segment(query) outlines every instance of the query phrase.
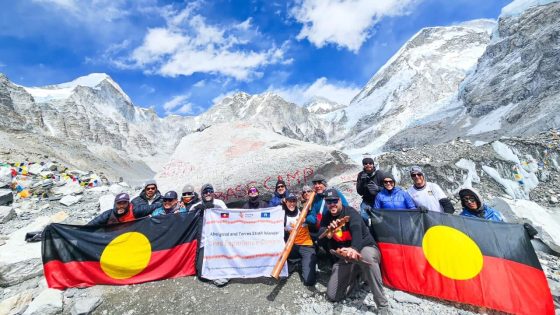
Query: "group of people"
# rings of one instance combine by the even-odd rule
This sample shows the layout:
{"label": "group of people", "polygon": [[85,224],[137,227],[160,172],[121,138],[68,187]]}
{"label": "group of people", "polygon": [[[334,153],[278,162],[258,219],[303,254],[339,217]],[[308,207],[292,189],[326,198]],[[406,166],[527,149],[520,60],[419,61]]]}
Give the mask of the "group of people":
{"label": "group of people", "polygon": [[[356,191],[362,198],[359,210],[352,208],[342,192],[335,188],[329,188],[327,178],[317,173],[311,180],[312,186],[305,185],[300,193],[291,192],[283,180],[277,180],[272,199],[267,202],[263,200],[256,186],[250,186],[247,191],[248,198],[242,208],[253,209],[281,206],[285,212],[284,228],[286,241],[313,192],[315,197],[309,206],[305,222],[296,232],[295,242],[288,258],[288,268],[290,272],[299,271],[304,285],[315,286],[317,275],[317,253],[324,253],[332,264],[331,272],[326,293],[329,300],[336,301],[344,299],[358,283],[359,276],[366,281],[373,295],[380,314],[389,314],[388,303],[383,291],[380,267],[380,252],[369,228],[370,223],[371,209],[400,210],[416,209],[449,213],[455,213],[453,205],[441,188],[435,183],[427,181],[426,176],[421,167],[417,166],[412,167],[409,172],[413,184],[407,191],[398,186],[393,175],[377,169],[372,158],[364,158],[362,162],[363,170],[358,174],[356,182]],[[213,185],[209,184],[202,185],[199,195],[191,184],[184,185],[180,196],[174,191],[168,191],[163,195],[159,192],[156,181],[147,181],[139,196],[131,200],[129,194],[123,193],[116,195],[113,209],[102,213],[91,221],[88,225],[104,225],[121,223],[148,216],[154,216],[193,211],[202,211],[213,208],[228,208],[223,201],[215,198]],[[503,216],[496,210],[483,203],[481,196],[473,188],[465,188],[458,191],[463,209],[460,215],[480,218],[493,221],[504,222]],[[197,275],[201,280],[202,260],[205,243],[201,238],[196,263]],[[328,254],[332,248],[346,259],[336,259]],[[212,280],[218,287],[228,283],[228,279]],[[347,217],[348,221],[341,225],[341,219]],[[359,260],[367,262],[362,264],[354,263]]]}

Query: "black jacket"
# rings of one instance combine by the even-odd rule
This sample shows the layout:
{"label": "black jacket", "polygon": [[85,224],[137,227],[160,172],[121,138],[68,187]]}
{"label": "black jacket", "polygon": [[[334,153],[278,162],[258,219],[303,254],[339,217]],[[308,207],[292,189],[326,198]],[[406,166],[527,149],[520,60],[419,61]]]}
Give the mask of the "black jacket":
{"label": "black jacket", "polygon": [[321,221],[321,225],[319,231],[320,236],[327,228],[330,223],[336,219],[345,217],[349,215],[350,219],[341,229],[342,233],[341,237],[334,237],[329,240],[329,248],[334,249],[345,247],[351,247],[359,252],[366,246],[378,247],[374,239],[359,212],[354,208],[347,206],[341,206],[343,207],[338,216],[333,217],[329,211],[326,212]]}
{"label": "black jacket", "polygon": [[158,189],[154,196],[154,200],[151,205],[149,204],[144,189],[140,194],[140,195],[133,199],[132,202],[135,213],[137,213],[143,216],[147,216],[155,210],[163,206],[163,199]]}
{"label": "black jacket", "polygon": [[198,193],[195,192],[194,195],[193,199],[188,203],[186,204],[183,203],[185,208],[188,213],[194,205],[200,202],[200,197],[199,199]]}
{"label": "black jacket", "polygon": [[378,192],[383,189],[383,180],[386,175],[381,170],[377,170],[369,174],[364,171],[360,172],[357,177],[356,189],[358,194],[362,196],[363,200],[368,203],[374,203]]}
{"label": "black jacket", "polygon": [[150,214],[142,212],[136,210],[132,204],[129,205],[129,209],[122,216],[117,215],[116,208],[116,203],[113,208],[114,209],[107,210],[103,212],[99,215],[86,224],[89,225],[109,225],[121,223],[123,217],[128,216],[128,211],[131,211],[134,218],[135,219],[141,218],[146,216]]}
{"label": "black jacket", "polygon": [[251,200],[249,197],[249,200],[241,207],[244,209],[252,209],[267,208],[269,207],[267,202],[261,200],[259,195],[256,200]]}

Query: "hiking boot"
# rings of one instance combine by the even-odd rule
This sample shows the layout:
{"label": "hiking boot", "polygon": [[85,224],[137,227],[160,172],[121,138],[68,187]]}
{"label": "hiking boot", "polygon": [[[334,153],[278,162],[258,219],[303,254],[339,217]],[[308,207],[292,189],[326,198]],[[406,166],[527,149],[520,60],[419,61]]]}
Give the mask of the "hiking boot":
{"label": "hiking boot", "polygon": [[213,280],[213,284],[217,286],[218,287],[222,287],[226,285],[229,281],[231,279],[223,278],[221,279],[217,279]]}

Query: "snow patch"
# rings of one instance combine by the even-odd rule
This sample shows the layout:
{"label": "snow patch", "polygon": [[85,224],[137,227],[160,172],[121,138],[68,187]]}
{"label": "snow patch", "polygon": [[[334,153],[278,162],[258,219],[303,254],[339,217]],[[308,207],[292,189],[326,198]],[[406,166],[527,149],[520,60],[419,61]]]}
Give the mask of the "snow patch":
{"label": "snow patch", "polygon": [[513,162],[517,164],[521,164],[521,163],[517,155],[513,153],[513,151],[505,144],[499,141],[495,141],[491,144],[494,150],[502,160],[509,161]]}
{"label": "snow patch", "polygon": [[491,112],[478,121],[475,126],[470,129],[467,133],[467,135],[474,135],[495,130],[501,129],[501,118],[505,115],[517,105],[512,103],[506,106],[501,107]]}
{"label": "snow patch", "polygon": [[511,208],[515,215],[521,218],[525,218],[531,221],[532,224],[543,229],[553,239],[556,244],[560,246],[560,216],[552,211],[543,207],[532,201],[526,200],[513,200],[503,199]]}
{"label": "snow patch", "polygon": [[480,183],[480,178],[476,172],[476,166],[475,162],[471,161],[472,160],[464,159],[463,158],[454,164],[458,167],[464,169],[468,171],[466,178],[464,175],[464,180],[463,184],[454,191],[453,194],[457,194],[462,188],[473,187],[473,182],[476,183]]}
{"label": "snow patch", "polygon": [[513,198],[520,199],[528,199],[528,196],[518,183],[518,182],[507,179],[502,178],[497,170],[489,166],[483,165],[482,168],[487,174],[503,187],[506,193]]}
{"label": "snow patch", "polygon": [[499,18],[516,16],[520,15],[525,11],[533,7],[538,6],[544,5],[555,2],[557,2],[560,0],[515,0],[500,10],[502,11]]}

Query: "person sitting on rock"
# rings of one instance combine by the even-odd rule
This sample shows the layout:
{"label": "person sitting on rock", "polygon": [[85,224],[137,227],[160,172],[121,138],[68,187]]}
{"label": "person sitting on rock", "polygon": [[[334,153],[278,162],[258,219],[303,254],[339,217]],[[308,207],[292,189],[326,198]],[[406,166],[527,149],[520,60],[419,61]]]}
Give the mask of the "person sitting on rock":
{"label": "person sitting on rock", "polygon": [[177,192],[173,191],[169,191],[162,197],[163,203],[162,207],[158,208],[152,212],[151,216],[156,216],[177,213],[182,213],[187,212],[186,209],[179,204]]}
{"label": "person sitting on rock", "polygon": [[[328,210],[324,200],[324,193],[327,188],[328,184],[326,178],[320,174],[316,174],[312,179],[313,188],[315,192],[315,196],[312,204],[308,214],[306,218],[306,223],[309,225],[312,232],[318,230],[322,217]],[[348,206],[349,205],[346,199],[342,193],[335,189],[340,197],[341,201],[344,206]],[[315,237],[316,232],[313,236]]]}
{"label": "person sitting on rock", "polygon": [[278,179],[275,186],[275,190],[273,198],[270,200],[268,206],[270,207],[274,207],[282,204],[283,199],[287,193],[289,193],[289,191],[288,191],[285,183],[282,179]]}
{"label": "person sitting on rock", "polygon": [[[316,253],[307,224],[303,223],[299,230],[298,229],[292,249],[288,257],[288,269],[290,273],[296,270],[300,269],[303,282],[305,286],[313,286],[316,282],[316,270],[317,260]],[[292,230],[295,226],[298,219],[301,214],[301,210],[297,206],[297,196],[292,193],[288,193],[285,198],[282,206],[285,212],[284,229],[285,230],[284,237],[285,241],[287,241]]]}
{"label": "person sitting on rock", "polygon": [[[358,275],[365,279],[371,291],[378,310],[378,314],[389,314],[388,302],[383,291],[382,278],[380,268],[380,252],[374,239],[358,211],[351,207],[342,205],[341,199],[337,191],[329,188],[325,193],[324,199],[329,211],[322,217],[320,233],[326,232],[329,228],[333,233],[326,233],[329,248],[335,250],[348,259],[339,259],[332,265],[332,272],[327,285],[326,297],[330,300],[336,302],[343,299],[356,288]],[[340,219],[348,216],[350,221],[339,227]],[[357,263],[357,260],[365,261],[367,263]]]}
{"label": "person sitting on rock", "polygon": [[461,216],[472,217],[498,222],[505,222],[503,215],[498,211],[494,209],[483,203],[479,193],[471,188],[464,188],[459,191],[459,195],[463,209],[463,210],[460,214]]}
{"label": "person sitting on rock", "polygon": [[200,202],[200,200],[197,192],[195,192],[194,186],[190,185],[191,184],[187,184],[183,187],[182,191],[181,202],[181,207],[185,208],[185,209],[188,213],[192,207],[192,206]]}
{"label": "person sitting on rock", "polygon": [[144,217],[150,214],[136,210],[133,206],[130,201],[130,196],[126,193],[120,193],[115,197],[113,209],[107,210],[102,213],[86,224],[89,225],[110,225],[132,221],[136,219]]}
{"label": "person sitting on rock", "polygon": [[363,170],[358,175],[356,183],[356,189],[358,194],[362,196],[362,201],[360,205],[360,213],[365,222],[369,222],[369,216],[366,210],[367,207],[374,208],[376,196],[383,188],[383,179],[386,175],[380,170],[376,170],[373,158],[367,157],[362,160]]}
{"label": "person sitting on rock", "polygon": [[394,178],[391,174],[386,174],[383,180],[383,184],[384,188],[377,194],[375,201],[374,208],[379,209],[398,209],[402,210],[407,209],[415,209],[417,208],[411,196],[405,191],[401,188],[396,186],[396,182]]}
{"label": "person sitting on rock", "polygon": [[420,166],[413,166],[410,170],[410,174],[413,184],[407,191],[410,195],[418,208],[425,208],[428,210],[438,212],[443,212],[453,214],[455,210],[451,202],[440,187],[440,186],[435,183],[426,181],[426,178]]}
{"label": "person sitting on rock", "polygon": [[143,212],[150,214],[155,210],[163,206],[161,195],[157,188],[157,184],[155,180],[149,180],[145,182],[144,187],[140,195],[133,199],[132,202],[135,210]]}
{"label": "person sitting on rock", "polygon": [[[192,206],[190,211],[199,212],[201,213],[201,219],[202,221],[206,210],[209,209],[218,208],[227,209],[226,204],[221,200],[215,198],[213,185],[209,184],[204,184],[201,189],[201,201],[198,203]],[[202,271],[204,252],[205,240],[202,234],[202,224],[200,224],[201,229],[198,231],[199,247],[196,258],[196,263],[197,277],[204,282],[208,280],[202,277]],[[224,286],[229,282],[229,279],[222,278],[224,279],[217,279],[213,280],[214,284],[219,287]]]}
{"label": "person sitting on rock", "polygon": [[304,207],[307,202],[309,199],[310,195],[313,190],[312,189],[309,185],[304,185],[302,188],[302,190],[300,198],[300,207]]}
{"label": "person sitting on rock", "polygon": [[247,191],[248,199],[246,203],[241,207],[244,209],[252,209],[267,208],[268,204],[264,201],[260,199],[260,195],[258,190],[255,186],[251,185]]}

